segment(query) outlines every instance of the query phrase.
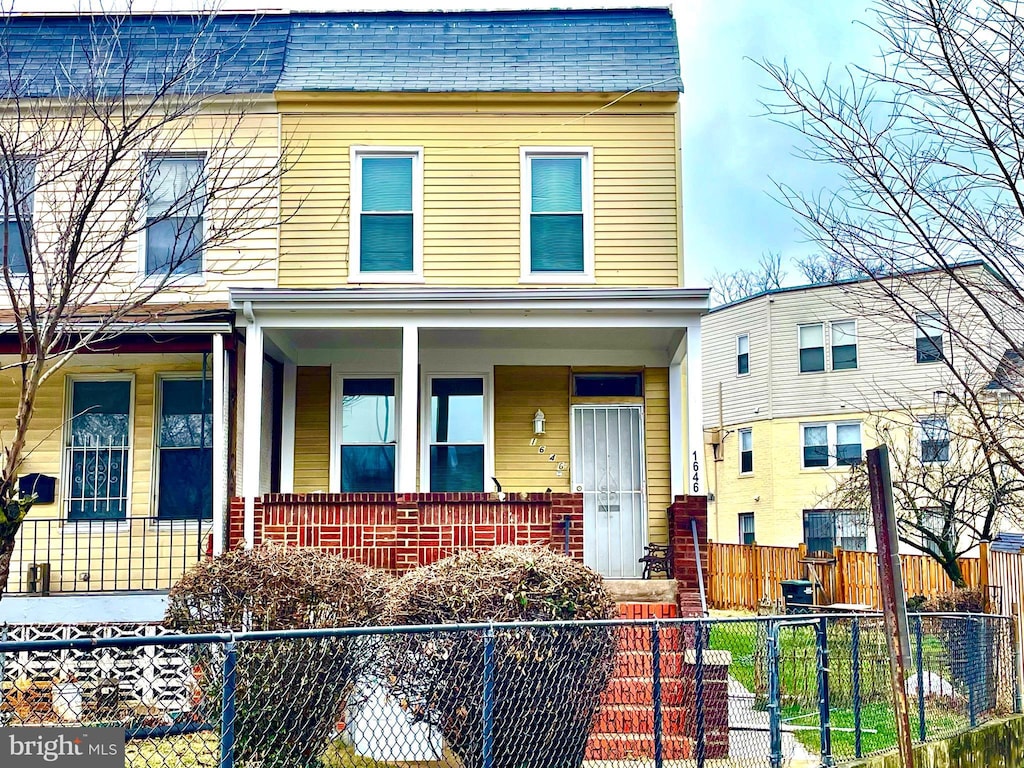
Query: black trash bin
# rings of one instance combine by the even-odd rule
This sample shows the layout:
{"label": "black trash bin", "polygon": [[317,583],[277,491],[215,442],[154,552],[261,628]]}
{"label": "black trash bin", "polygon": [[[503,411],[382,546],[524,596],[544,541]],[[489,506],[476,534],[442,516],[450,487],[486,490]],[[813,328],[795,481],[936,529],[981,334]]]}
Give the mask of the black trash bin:
{"label": "black trash bin", "polygon": [[812,612],[814,604],[813,583],[808,580],[785,580],[781,582],[781,586],[787,614],[799,614]]}

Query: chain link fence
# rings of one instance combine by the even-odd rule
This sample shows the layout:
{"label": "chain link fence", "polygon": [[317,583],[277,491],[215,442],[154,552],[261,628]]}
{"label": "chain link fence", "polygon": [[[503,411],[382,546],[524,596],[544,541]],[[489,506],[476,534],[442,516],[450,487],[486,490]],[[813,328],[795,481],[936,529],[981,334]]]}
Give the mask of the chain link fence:
{"label": "chain link fence", "polygon": [[[1,725],[125,728],[127,766],[285,768],[399,766],[414,768],[570,768],[581,765],[820,766],[894,748],[896,737],[884,628],[878,616],[806,616],[739,619],[624,621],[319,630],[212,635],[80,638],[0,642]],[[910,616],[912,663],[905,679],[916,740],[944,739],[998,715],[1018,711],[1017,653],[1008,617],[924,614]]]}

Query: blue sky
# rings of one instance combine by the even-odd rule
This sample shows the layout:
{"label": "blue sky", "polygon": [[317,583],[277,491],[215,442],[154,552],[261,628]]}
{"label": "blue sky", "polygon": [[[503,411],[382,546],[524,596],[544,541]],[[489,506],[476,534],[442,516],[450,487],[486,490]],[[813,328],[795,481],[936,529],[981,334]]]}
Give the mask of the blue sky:
{"label": "blue sky", "polygon": [[[771,198],[772,178],[806,192],[835,186],[835,173],[794,157],[795,132],[764,117],[760,101],[771,96],[764,89],[769,80],[750,59],[784,60],[820,80],[831,67],[836,74],[852,62],[867,64],[878,51],[874,36],[854,20],[867,21],[869,0],[650,0],[468,0],[223,0],[214,4],[224,9],[365,10],[431,10],[587,7],[673,6],[679,32],[684,86],[685,255],[687,282],[691,285],[705,285],[716,268],[727,270],[753,265],[764,251],[780,252],[785,259],[810,253],[790,211]],[[95,11],[122,8],[129,0],[6,0],[18,11],[70,11],[77,7]],[[186,10],[211,5],[203,0],[136,0],[130,4],[137,11],[160,9]]]}
{"label": "blue sky", "polygon": [[833,187],[837,182],[834,172],[793,156],[797,133],[764,117],[760,100],[771,101],[766,74],[746,58],[785,61],[819,80],[831,69],[836,75],[851,62],[869,64],[878,51],[875,35],[853,20],[869,21],[868,0],[680,0],[674,4],[680,39],[685,96],[684,107],[685,251],[687,282],[692,285],[705,284],[714,270],[752,266],[764,251],[781,252],[784,258],[805,255],[812,249],[805,243],[791,212],[771,198],[772,178],[806,192]]}

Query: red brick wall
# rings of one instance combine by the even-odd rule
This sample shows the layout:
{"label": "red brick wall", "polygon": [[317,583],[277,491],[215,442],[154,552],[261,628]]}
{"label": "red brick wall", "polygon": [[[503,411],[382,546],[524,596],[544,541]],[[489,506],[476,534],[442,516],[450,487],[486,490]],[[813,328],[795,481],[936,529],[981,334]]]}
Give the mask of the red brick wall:
{"label": "red brick wall", "polygon": [[680,615],[692,615],[701,611],[698,577],[691,526],[691,519],[696,521],[698,544],[705,588],[708,583],[708,533],[707,496],[678,496],[668,509],[669,523],[669,539],[672,547],[673,567],[673,575],[677,582],[677,598]]}
{"label": "red brick wall", "polygon": [[[565,544],[563,520],[570,518],[569,554],[583,560],[582,495],[534,493],[499,501],[495,495],[477,493],[447,494],[273,494],[256,500],[255,543],[272,540],[295,546],[323,548],[376,567],[401,572],[435,561],[460,550],[490,547],[499,544],[545,544],[562,551]],[[237,546],[244,538],[244,502],[236,497],[230,504],[229,546]]]}

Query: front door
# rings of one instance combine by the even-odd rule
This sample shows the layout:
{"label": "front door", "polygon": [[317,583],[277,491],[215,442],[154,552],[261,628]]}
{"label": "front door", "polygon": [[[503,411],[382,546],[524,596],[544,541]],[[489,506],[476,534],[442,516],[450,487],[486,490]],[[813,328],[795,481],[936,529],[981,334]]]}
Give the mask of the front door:
{"label": "front door", "polygon": [[640,405],[575,405],[573,409],[573,446],[572,467],[573,489],[584,496],[584,560],[587,565],[609,578],[639,578],[642,572],[638,560],[642,555],[646,539],[645,488],[644,484],[642,410]]}

